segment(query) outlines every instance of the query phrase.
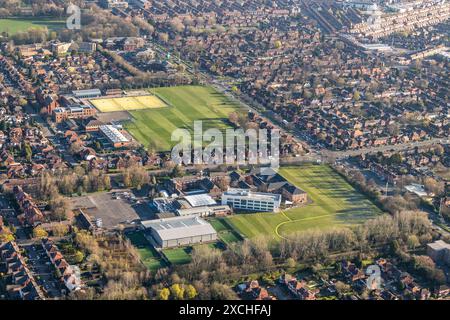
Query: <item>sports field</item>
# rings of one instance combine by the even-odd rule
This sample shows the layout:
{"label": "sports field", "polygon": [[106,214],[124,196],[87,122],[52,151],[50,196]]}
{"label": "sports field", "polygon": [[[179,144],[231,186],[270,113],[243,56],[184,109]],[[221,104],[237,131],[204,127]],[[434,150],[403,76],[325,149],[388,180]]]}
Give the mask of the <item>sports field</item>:
{"label": "sports field", "polygon": [[289,181],[307,192],[309,198],[313,202],[302,207],[295,208],[276,213],[238,214],[227,218],[229,223],[240,233],[247,237],[253,237],[259,235],[270,235],[275,239],[280,239],[293,232],[316,228],[322,229],[337,226],[348,226],[360,223],[381,213],[379,209],[368,199],[357,191],[331,168],[325,165],[306,164],[301,166],[281,168],[279,172]]}
{"label": "sports field", "polygon": [[132,244],[136,247],[139,253],[142,262],[148,269],[152,271],[156,271],[160,268],[166,267],[167,266],[163,259],[161,258],[159,254],[151,245],[141,232],[134,232],[132,233],[128,233],[127,236],[130,240]]}
{"label": "sports field", "polygon": [[143,96],[128,97],[112,98],[105,98],[93,99],[89,101],[101,112],[109,112],[126,111],[147,109],[162,108],[167,107],[166,103],[157,97],[153,95],[147,95]]}
{"label": "sports field", "polygon": [[4,32],[10,35],[16,34],[16,33],[29,30],[30,29],[41,29],[46,28],[50,31],[62,29],[65,25],[64,20],[60,20],[45,18],[9,18],[7,19],[0,19],[0,34]]}
{"label": "sports field", "polygon": [[185,247],[181,248],[163,249],[163,253],[171,264],[175,265],[186,264],[190,262],[191,262],[191,258],[190,254],[189,254],[192,249],[192,247]]}
{"label": "sports field", "polygon": [[185,128],[189,130],[193,130],[193,125],[195,120],[203,120],[203,132],[209,128],[217,128],[221,130],[228,128],[229,126],[226,121],[230,113],[240,108],[231,102],[223,95],[217,92],[212,87],[194,86],[179,86],[175,87],[156,88],[151,91],[170,105],[166,108],[129,111],[133,118],[132,121],[126,122],[124,125],[129,132],[141,143],[146,147],[151,143],[157,151],[169,151],[177,142],[171,142],[171,135],[174,130],[178,128]]}
{"label": "sports field", "polygon": [[209,220],[209,221],[214,228],[217,232],[220,240],[221,240],[227,245],[229,245],[236,242],[242,241],[242,237],[238,234],[228,222],[225,218],[213,218]]}

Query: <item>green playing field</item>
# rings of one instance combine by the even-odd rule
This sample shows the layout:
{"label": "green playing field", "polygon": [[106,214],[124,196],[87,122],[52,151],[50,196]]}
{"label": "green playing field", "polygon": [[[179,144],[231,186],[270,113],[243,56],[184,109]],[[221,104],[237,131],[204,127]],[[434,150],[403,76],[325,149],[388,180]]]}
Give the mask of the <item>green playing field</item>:
{"label": "green playing field", "polygon": [[0,19],[0,34],[4,32],[11,35],[15,34],[19,32],[26,31],[30,29],[41,29],[46,28],[50,31],[56,30],[60,29],[64,27],[64,20],[58,20],[46,18],[10,18],[8,19]]}
{"label": "green playing field", "polygon": [[151,143],[154,145],[157,151],[170,151],[173,146],[178,142],[171,142],[171,135],[174,130],[178,128],[185,128],[192,131],[195,120],[203,120],[203,130],[210,128],[217,128],[221,130],[231,127],[227,124],[228,115],[239,108],[220,93],[216,92],[213,88],[201,86],[180,86],[176,87],[157,88],[150,91],[166,102],[170,107],[155,109],[150,109],[130,111],[133,119],[124,124],[126,129],[141,143],[146,147]]}
{"label": "green playing field", "polygon": [[381,213],[379,209],[367,198],[356,190],[331,168],[324,165],[305,164],[301,166],[281,168],[280,173],[290,182],[307,192],[309,198],[313,202],[304,206],[287,210],[283,212],[274,213],[237,214],[227,218],[229,223],[240,233],[248,237],[254,237],[260,235],[270,235],[275,239],[279,239],[293,232],[316,228],[327,228],[337,226],[347,226],[363,222]]}

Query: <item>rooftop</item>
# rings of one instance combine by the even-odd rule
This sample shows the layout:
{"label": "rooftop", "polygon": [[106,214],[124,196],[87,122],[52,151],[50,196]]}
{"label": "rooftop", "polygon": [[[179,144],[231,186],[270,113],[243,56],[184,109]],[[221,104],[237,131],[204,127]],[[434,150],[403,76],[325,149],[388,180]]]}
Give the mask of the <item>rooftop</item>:
{"label": "rooftop", "polygon": [[207,234],[215,234],[216,232],[214,228],[209,223],[202,219],[196,216],[183,216],[181,217],[177,217],[155,220],[142,221],[141,224],[147,229],[152,229],[158,233],[162,240],[179,239],[179,238],[197,236]]}
{"label": "rooftop", "polygon": [[281,195],[279,194],[265,193],[257,192],[253,192],[246,189],[229,188],[228,191],[224,192],[223,195],[226,196],[236,196],[240,197],[251,198],[256,200],[260,200],[271,201],[280,202],[281,200]]}
{"label": "rooftop", "polygon": [[106,135],[109,140],[114,143],[121,142],[127,142],[130,140],[124,136],[115,126],[109,125],[102,125],[98,127],[102,133]]}
{"label": "rooftop", "polygon": [[429,243],[428,246],[434,250],[437,250],[450,249],[450,244],[447,243],[442,240],[438,240],[432,243]]}
{"label": "rooftop", "polygon": [[77,97],[79,96],[90,95],[101,95],[101,91],[98,89],[87,89],[83,90],[76,90],[72,91],[72,94]]}
{"label": "rooftop", "polygon": [[198,194],[188,195],[184,197],[192,207],[206,206],[211,205],[215,205],[216,203],[212,197],[205,193],[201,193],[203,194]]}

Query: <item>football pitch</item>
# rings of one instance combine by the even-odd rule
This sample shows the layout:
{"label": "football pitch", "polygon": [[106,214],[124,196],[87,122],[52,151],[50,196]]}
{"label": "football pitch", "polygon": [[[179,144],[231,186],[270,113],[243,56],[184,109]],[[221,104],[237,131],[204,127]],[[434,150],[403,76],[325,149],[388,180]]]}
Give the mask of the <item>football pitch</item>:
{"label": "football pitch", "polygon": [[236,214],[225,219],[235,228],[237,232],[249,238],[261,235],[270,235],[274,239],[283,239],[290,233],[302,231],[315,228],[324,229],[332,227],[349,226],[361,223],[382,213],[370,200],[356,190],[329,166],[323,165],[306,164],[301,166],[280,168],[279,173],[292,183],[307,192],[309,198],[313,202],[304,206],[287,210],[277,213],[260,213]]}
{"label": "football pitch", "polygon": [[6,32],[6,33],[13,35],[19,32],[23,32],[27,31],[31,29],[42,29],[46,28],[50,31],[60,30],[65,27],[65,21],[56,19],[46,18],[36,18],[16,18],[0,19],[0,33]]}
{"label": "football pitch", "polygon": [[147,95],[143,96],[128,97],[112,98],[105,98],[93,99],[89,101],[101,112],[109,112],[126,111],[148,109],[158,108],[162,108],[167,107],[167,104],[159,98],[153,95]]}
{"label": "football pitch", "polygon": [[128,233],[127,236],[138,251],[141,261],[148,269],[152,271],[156,271],[160,268],[168,267],[162,258],[158,255],[160,254],[153,248],[145,237],[141,232],[135,232],[133,233]]}
{"label": "football pitch", "polygon": [[179,86],[177,87],[168,87],[152,89],[151,92],[169,105],[167,108],[150,109],[130,111],[133,120],[124,123],[125,128],[134,136],[134,138],[147,147],[151,144],[155,147],[156,151],[169,151],[178,141],[171,142],[171,135],[174,130],[178,128],[182,128],[192,131],[195,120],[202,120],[203,131],[213,127],[222,130],[230,127],[227,122],[230,113],[239,109],[239,106],[228,100],[223,94],[219,93],[210,87],[198,86]]}

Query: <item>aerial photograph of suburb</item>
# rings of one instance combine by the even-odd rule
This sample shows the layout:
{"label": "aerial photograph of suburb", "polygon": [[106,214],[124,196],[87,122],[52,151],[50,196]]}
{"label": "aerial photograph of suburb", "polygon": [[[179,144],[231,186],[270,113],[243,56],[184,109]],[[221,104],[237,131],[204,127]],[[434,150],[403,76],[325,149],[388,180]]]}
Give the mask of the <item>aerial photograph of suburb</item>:
{"label": "aerial photograph of suburb", "polygon": [[310,305],[319,313],[322,304],[351,306],[370,302],[372,310],[387,303],[392,304],[446,304],[450,299],[450,0],[0,0],[0,309],[21,311],[27,300],[40,300],[32,305],[59,304],[78,312],[93,300],[107,300],[112,307],[124,301],[142,304],[143,309],[163,312],[174,319],[270,318],[284,310],[297,313]]}

